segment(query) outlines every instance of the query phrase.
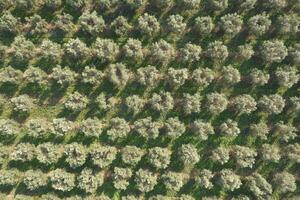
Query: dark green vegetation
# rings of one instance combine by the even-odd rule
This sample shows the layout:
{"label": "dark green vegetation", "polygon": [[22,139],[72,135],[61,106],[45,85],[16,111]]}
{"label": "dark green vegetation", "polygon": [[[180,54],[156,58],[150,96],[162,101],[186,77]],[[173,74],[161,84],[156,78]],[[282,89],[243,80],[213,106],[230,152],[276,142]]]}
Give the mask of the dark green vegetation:
{"label": "dark green vegetation", "polygon": [[177,200],[220,199],[231,200],[300,199],[300,169],[299,119],[300,105],[299,73],[300,65],[300,0],[107,0],[0,0],[0,168],[0,199],[53,199],[84,199],[95,200],[118,199],[123,200],[148,199]]}

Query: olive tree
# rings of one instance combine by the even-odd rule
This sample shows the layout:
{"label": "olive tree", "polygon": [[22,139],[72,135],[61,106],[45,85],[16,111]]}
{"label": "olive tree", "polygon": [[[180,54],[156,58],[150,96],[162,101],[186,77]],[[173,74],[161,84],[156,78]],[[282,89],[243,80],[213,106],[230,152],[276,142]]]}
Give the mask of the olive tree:
{"label": "olive tree", "polygon": [[50,172],[49,177],[49,178],[51,185],[52,188],[58,191],[65,192],[71,191],[75,186],[75,175],[71,173],[64,171],[66,170],[60,169],[59,168],[52,171]]}
{"label": "olive tree", "polygon": [[145,67],[138,68],[136,74],[136,78],[138,82],[139,83],[144,86],[152,86],[159,80],[160,76],[159,71],[153,66],[149,65]]}
{"label": "olive tree", "polygon": [[17,96],[10,99],[10,101],[13,107],[13,110],[17,112],[24,113],[28,113],[33,106],[33,99],[27,95],[26,94],[22,94],[24,95]]}
{"label": "olive tree", "polygon": [[199,187],[202,187],[206,189],[212,189],[214,185],[213,184],[212,180],[214,176],[214,175],[210,170],[204,169],[202,170],[197,174],[195,178],[195,182],[201,186]]}
{"label": "olive tree", "polygon": [[280,95],[276,94],[273,94],[269,95],[263,95],[258,101],[258,108],[262,109],[260,110],[267,113],[268,114],[278,114],[282,112],[285,105],[285,100]]}
{"label": "olive tree", "polygon": [[276,80],[279,86],[284,87],[290,88],[298,82],[300,78],[299,74],[297,73],[297,69],[290,66],[283,66],[285,67],[280,67],[276,69],[275,74]]}
{"label": "olive tree", "polygon": [[158,179],[157,175],[150,171],[146,169],[138,169],[140,170],[136,171],[134,180],[135,180],[136,185],[137,189],[141,192],[148,192],[152,190],[157,183],[157,179]]}
{"label": "olive tree", "polygon": [[14,149],[11,153],[10,155],[10,159],[14,161],[25,162],[29,162],[33,160],[36,156],[36,151],[35,146],[29,143],[20,143],[16,145]]}
{"label": "olive tree", "polygon": [[19,84],[22,80],[23,73],[20,70],[12,68],[11,66],[7,66],[9,67],[4,67],[0,72],[0,83],[6,83],[15,85]]}
{"label": "olive tree", "polygon": [[280,152],[280,148],[277,145],[263,144],[260,150],[260,155],[262,160],[265,161],[273,162],[278,163],[281,158]]}
{"label": "olive tree", "polygon": [[185,166],[192,166],[198,162],[199,162],[200,158],[198,151],[193,145],[189,144],[184,144],[178,149],[178,153],[179,159],[184,165]]}
{"label": "olive tree", "polygon": [[112,118],[109,123],[109,129],[107,130],[107,134],[110,140],[114,141],[118,139],[126,137],[129,133],[131,128],[126,120],[118,117],[114,118]]}
{"label": "olive tree", "polygon": [[254,53],[253,47],[252,45],[247,43],[248,44],[240,45],[238,46],[235,53],[235,57],[238,61],[243,62],[248,60],[253,56],[255,52]]}
{"label": "olive tree", "polygon": [[252,84],[256,86],[262,86],[267,84],[270,78],[270,75],[268,73],[261,70],[259,70],[255,68],[251,70],[249,77],[249,79],[251,83]]}
{"label": "olive tree", "polygon": [[62,137],[64,136],[71,131],[74,127],[74,126],[72,122],[64,118],[56,118],[52,120],[51,127],[50,126],[51,132],[52,134],[57,137]]}
{"label": "olive tree", "polygon": [[116,63],[114,64],[110,64],[109,66],[109,70],[108,75],[110,82],[119,87],[122,86],[126,85],[126,84],[130,77],[129,71],[124,64],[120,63]]}
{"label": "olive tree", "polygon": [[102,110],[107,111],[108,111],[108,110],[113,108],[118,102],[116,98],[112,97],[110,97],[104,93],[103,92],[101,93],[96,97],[95,102],[98,105],[96,106]]}
{"label": "olive tree", "polygon": [[167,112],[173,109],[174,105],[174,101],[173,97],[172,97],[170,92],[165,92],[161,91],[160,93],[154,93],[149,101],[150,104],[153,109],[159,112]]}
{"label": "olive tree", "polygon": [[249,114],[251,113],[257,109],[256,104],[256,103],[255,99],[251,96],[247,94],[243,94],[245,95],[239,95],[233,98],[230,102],[230,106],[231,108],[239,113],[244,114],[242,113]]}
{"label": "olive tree", "polygon": [[290,144],[288,145],[283,149],[285,153],[284,153],[286,158],[289,160],[293,162],[300,163],[300,145],[297,143],[293,143],[295,144]]}
{"label": "olive tree", "polygon": [[19,171],[15,170],[7,170],[3,169],[1,170],[0,171],[0,186],[8,187],[12,187],[18,184],[20,178],[20,174]]}
{"label": "olive tree", "polygon": [[50,132],[50,128],[49,123],[46,119],[40,118],[34,118],[36,119],[31,119],[27,121],[25,125],[26,129],[26,135],[27,135],[34,138],[41,138],[45,136]]}
{"label": "olive tree", "polygon": [[187,68],[183,68],[179,69],[169,68],[166,75],[166,82],[172,87],[178,87],[184,84],[185,82],[188,78],[189,74],[188,75],[188,70]]}
{"label": "olive tree", "polygon": [[76,91],[68,97],[64,103],[64,107],[69,110],[75,112],[81,111],[82,110],[86,108],[88,103],[88,98],[85,96]]}
{"label": "olive tree", "polygon": [[117,154],[117,150],[115,147],[111,146],[103,146],[99,144],[93,144],[95,145],[91,145],[89,153],[90,157],[91,160],[93,164],[101,168],[105,168],[109,166],[115,159]]}
{"label": "olive tree", "polygon": [[178,14],[174,14],[176,15],[170,15],[166,20],[166,28],[168,32],[175,34],[181,34],[185,31],[186,27],[186,23],[184,22],[184,18],[180,15]]}
{"label": "olive tree", "polygon": [[274,134],[282,141],[285,142],[289,142],[289,141],[294,139],[298,136],[297,133],[297,129],[291,124],[285,123],[282,121],[280,121],[275,124]]}
{"label": "olive tree", "polygon": [[132,174],[132,172],[130,168],[123,168],[115,167],[114,170],[112,177],[113,179],[113,184],[116,189],[121,190],[126,190],[126,189],[129,185],[129,179],[131,178]]}
{"label": "olive tree", "polygon": [[94,170],[88,168],[84,168],[81,172],[77,177],[76,179],[77,181],[77,187],[85,192],[85,193],[90,194],[96,192],[97,188],[103,184],[104,182],[104,173],[97,173],[93,171]]}
{"label": "olive tree", "polygon": [[110,23],[110,27],[117,36],[127,36],[130,32],[132,30],[132,26],[125,17],[120,15],[121,16],[119,16],[113,20],[111,24]]}
{"label": "olive tree", "polygon": [[85,12],[79,17],[78,22],[79,25],[81,30],[95,37],[96,36],[98,36],[104,30],[105,26],[105,22],[102,16],[98,16],[96,11],[94,11],[91,13]]}
{"label": "olive tree", "polygon": [[129,38],[126,43],[123,47],[123,53],[125,57],[134,61],[141,61],[143,58],[144,57],[144,53],[141,41],[137,39]]}
{"label": "olive tree", "polygon": [[47,82],[47,74],[42,70],[38,68],[31,66],[29,66],[25,71],[23,74],[23,78],[27,81],[25,82],[41,85],[45,85]]}
{"label": "olive tree", "polygon": [[165,121],[163,129],[164,130],[164,134],[172,138],[176,138],[181,136],[185,132],[186,128],[185,129],[185,124],[181,122],[178,118],[179,117],[172,117],[174,118],[169,118]]}
{"label": "olive tree", "polygon": [[282,35],[287,35],[287,36],[296,34],[298,33],[300,29],[299,28],[300,25],[299,18],[297,15],[292,14],[288,15],[289,14],[284,14],[279,16],[276,21],[277,29],[278,33]]}
{"label": "olive tree", "polygon": [[62,0],[45,0],[44,3],[44,4],[47,8],[55,10],[59,8],[62,4]]}
{"label": "olive tree", "polygon": [[237,2],[239,11],[245,12],[249,11],[254,8],[257,1],[258,0],[238,0]]}
{"label": "olive tree", "polygon": [[184,93],[182,98],[180,100],[180,104],[181,108],[179,109],[182,109],[184,114],[189,115],[187,114],[195,113],[199,113],[200,111],[201,104],[200,100],[200,96],[197,94],[193,95],[187,94],[189,93]]}
{"label": "olive tree", "polygon": [[179,56],[181,61],[189,63],[196,62],[200,60],[201,56],[202,50],[201,46],[195,44],[187,43],[186,43],[184,47],[180,49]]}
{"label": "olive tree", "polygon": [[228,5],[228,0],[209,0],[208,2],[211,8],[215,11],[220,11],[220,12],[226,9],[227,9]]}
{"label": "olive tree", "polygon": [[83,83],[91,84],[92,85],[96,85],[100,83],[103,77],[104,76],[102,72],[96,69],[96,67],[92,66],[85,66],[84,70],[82,71],[81,76]]}
{"label": "olive tree", "polygon": [[167,168],[170,163],[170,162],[172,151],[166,148],[156,147],[149,149],[147,157],[150,164],[154,166],[157,169],[163,169]]}
{"label": "olive tree", "polygon": [[216,63],[219,63],[224,62],[229,55],[228,48],[220,41],[216,41],[209,43],[206,52],[206,56]]}
{"label": "olive tree", "polygon": [[222,32],[223,30],[224,35],[230,38],[235,36],[236,35],[241,31],[243,24],[242,17],[239,15],[235,13],[231,14],[232,13],[224,15],[220,19],[220,25]]}
{"label": "olive tree", "polygon": [[168,62],[172,60],[175,55],[175,50],[173,46],[169,43],[166,41],[162,39],[160,39],[160,40],[154,43],[150,46],[149,52],[151,60],[155,61],[153,62],[158,62],[163,64],[167,64]]}
{"label": "olive tree", "polygon": [[70,70],[70,68],[69,67],[65,67],[63,68],[59,65],[58,65],[52,69],[52,72],[49,77],[53,80],[58,84],[62,86],[66,86],[74,82],[75,82],[76,74],[74,71]]}
{"label": "olive tree", "polygon": [[248,147],[236,145],[237,146],[234,146],[232,150],[231,150],[236,162],[237,166],[241,168],[245,168],[247,167],[252,168],[255,163],[255,159],[257,155],[257,154],[256,150]]}
{"label": "olive tree", "polygon": [[80,39],[76,38],[77,39],[71,39],[66,43],[64,45],[64,54],[70,61],[74,62],[86,60],[86,59],[89,54],[89,49],[84,42],[83,43]]}
{"label": "olive tree", "polygon": [[300,64],[300,43],[296,43],[292,45],[291,45],[288,50],[288,54],[289,58],[292,62],[292,63],[296,65],[299,64]]}
{"label": "olive tree", "polygon": [[267,63],[278,63],[282,62],[285,57],[287,56],[288,52],[288,50],[284,44],[283,41],[279,40],[267,40],[265,41],[264,41],[260,48],[260,55],[263,60]]}
{"label": "olive tree", "polygon": [[225,147],[219,146],[221,147],[218,147],[212,150],[210,158],[215,162],[220,163],[222,165],[228,162],[230,157],[230,149],[229,149]]}
{"label": "olive tree", "polygon": [[139,30],[141,33],[151,37],[160,31],[160,25],[155,16],[151,15],[147,13],[145,13],[138,18],[137,26]]}
{"label": "olive tree", "polygon": [[122,162],[128,165],[132,165],[133,166],[137,164],[141,159],[144,154],[144,153],[143,149],[141,149],[135,146],[125,146],[125,147],[121,149],[121,158]]}
{"label": "olive tree", "polygon": [[208,68],[196,68],[192,73],[192,81],[196,84],[203,88],[207,87],[210,83],[212,83],[216,76],[214,71]]}
{"label": "olive tree", "polygon": [[83,120],[80,125],[79,130],[84,136],[89,137],[99,137],[101,134],[103,129],[103,125],[99,119],[95,118],[90,118]]}
{"label": "olive tree", "polygon": [[13,138],[19,134],[19,124],[13,120],[9,119],[0,119],[0,136],[4,139],[9,139]]}
{"label": "olive tree", "polygon": [[275,190],[279,193],[283,194],[289,192],[293,192],[297,189],[296,180],[293,174],[291,174],[288,172],[279,172],[281,173],[276,173],[272,180],[272,184],[273,184]]}
{"label": "olive tree", "polygon": [[16,35],[18,33],[19,29],[18,30],[19,19],[14,17],[9,11],[5,11],[7,12],[3,12],[2,16],[0,18],[0,34],[3,35],[9,34],[12,35]]}
{"label": "olive tree", "polygon": [[267,140],[267,136],[268,136],[270,130],[269,129],[267,124],[263,122],[262,122],[255,124],[251,124],[249,128],[249,133],[255,137],[259,138],[263,140]]}
{"label": "olive tree", "polygon": [[195,120],[191,125],[191,131],[198,137],[202,140],[207,140],[209,136],[215,134],[214,128],[213,127],[209,122],[205,122],[202,120]]}
{"label": "olive tree", "polygon": [[86,158],[86,147],[85,147],[82,145],[75,142],[70,144],[69,144],[65,146],[64,152],[65,160],[71,168],[75,169],[76,168],[80,167],[85,164]]}
{"label": "olive tree", "polygon": [[25,172],[25,176],[23,180],[23,182],[27,189],[31,191],[37,190],[46,186],[47,186],[48,182],[48,177],[44,173],[39,170],[29,170]]}
{"label": "olive tree", "polygon": [[54,21],[53,19],[54,26],[57,32],[63,35],[66,35],[72,33],[74,28],[73,19],[72,15],[65,13],[61,14],[59,14],[55,16]]}
{"label": "olive tree", "polygon": [[28,24],[30,27],[28,32],[29,36],[36,37],[38,38],[41,37],[49,32],[48,26],[49,26],[46,20],[44,19],[39,15],[38,14],[34,14],[34,15],[30,17],[26,17],[25,19]]}
{"label": "olive tree", "polygon": [[221,71],[222,74],[220,78],[221,84],[221,85],[230,86],[231,86],[241,81],[241,76],[239,70],[230,65],[227,66],[224,66]]}
{"label": "olive tree", "polygon": [[158,137],[159,135],[159,131],[161,126],[162,125],[158,122],[153,121],[151,117],[147,117],[145,118],[139,119],[134,122],[134,130],[141,136],[147,139],[154,139]]}
{"label": "olive tree", "polygon": [[58,161],[62,156],[62,152],[60,146],[57,145],[49,142],[44,143],[40,144],[36,147],[36,152],[37,156],[36,157],[39,162],[45,165],[52,165],[57,163]]}
{"label": "olive tree", "polygon": [[11,57],[12,65],[15,66],[22,66],[27,65],[30,60],[34,57],[35,53],[35,45],[29,40],[28,40],[23,36],[16,36],[14,39],[13,43],[11,45],[12,54]]}
{"label": "olive tree", "polygon": [[213,114],[217,114],[222,112],[227,108],[228,102],[227,98],[224,94],[215,92],[212,93],[208,94],[207,95],[207,100],[206,102],[207,110]]}
{"label": "olive tree", "polygon": [[220,134],[225,136],[229,136],[236,137],[239,133],[240,135],[240,130],[238,126],[238,123],[235,121],[231,119],[228,119],[222,123],[219,127]]}
{"label": "olive tree", "polygon": [[261,199],[268,199],[271,197],[272,193],[272,185],[268,183],[268,182],[263,176],[258,173],[254,173],[250,176],[246,177],[246,188],[247,188],[253,193],[256,198]]}
{"label": "olive tree", "polygon": [[265,12],[261,14],[258,14],[250,18],[249,19],[247,22],[247,27],[250,34],[255,36],[258,37],[266,33],[269,29],[272,23],[272,22],[269,18],[269,17]]}
{"label": "olive tree", "polygon": [[222,169],[219,173],[217,181],[217,184],[221,186],[225,191],[233,191],[240,188],[242,184],[241,180],[239,175],[235,174],[231,169]]}
{"label": "olive tree", "polygon": [[287,4],[286,0],[263,0],[262,2],[265,7],[265,8],[272,9],[276,9],[274,10],[281,9],[286,6],[286,2]]}
{"label": "olive tree", "polygon": [[173,191],[177,191],[176,192],[180,190],[184,184],[185,179],[184,174],[176,172],[168,171],[162,175],[163,182],[167,190]]}
{"label": "olive tree", "polygon": [[300,97],[294,96],[295,97],[290,97],[289,100],[289,111],[296,114],[300,112]]}
{"label": "olive tree", "polygon": [[204,17],[199,17],[195,18],[193,29],[202,36],[205,36],[210,34],[214,28],[215,26],[213,22],[213,19],[209,16],[202,16]]}
{"label": "olive tree", "polygon": [[97,38],[95,42],[92,45],[92,52],[95,58],[105,63],[108,62],[114,62],[116,59],[119,53],[119,47],[113,40],[109,39]]}
{"label": "olive tree", "polygon": [[125,104],[128,110],[132,112],[134,113],[132,114],[136,114],[142,110],[145,105],[145,100],[140,97],[141,96],[135,95],[130,96],[126,97],[125,102]]}

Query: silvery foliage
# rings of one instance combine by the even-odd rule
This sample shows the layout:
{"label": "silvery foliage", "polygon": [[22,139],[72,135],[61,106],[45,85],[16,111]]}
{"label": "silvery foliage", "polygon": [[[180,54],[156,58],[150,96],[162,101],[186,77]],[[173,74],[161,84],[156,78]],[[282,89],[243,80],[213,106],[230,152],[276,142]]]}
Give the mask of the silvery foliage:
{"label": "silvery foliage", "polygon": [[71,168],[75,169],[76,168],[80,167],[85,164],[86,158],[86,147],[82,145],[75,142],[66,145],[64,151],[65,160]]}
{"label": "silvery foliage", "polygon": [[188,79],[189,75],[188,70],[187,68],[183,68],[179,69],[169,68],[167,72],[167,75],[166,80],[168,84],[172,87],[178,87],[184,84],[187,79]]}
{"label": "silvery foliage", "polygon": [[113,20],[110,26],[110,27],[114,32],[117,36],[124,36],[128,35],[132,28],[132,27],[128,22],[127,18],[126,18],[122,16],[119,16]]}
{"label": "silvery foliage", "polygon": [[293,192],[297,189],[296,180],[294,176],[294,175],[284,171],[284,172],[277,173],[272,180],[272,184],[277,192],[283,194],[281,193]]}
{"label": "silvery foliage", "polygon": [[139,61],[143,59],[144,55],[143,49],[141,41],[137,39],[129,38],[123,47],[123,53],[126,58],[131,59],[135,61]]}
{"label": "silvery foliage", "polygon": [[6,67],[4,67],[0,72],[0,83],[6,83],[15,84],[19,84],[21,82],[23,74],[22,71],[15,69],[10,66]]}
{"label": "silvery foliage", "polygon": [[185,24],[184,19],[181,15],[177,14],[174,14],[176,15],[171,15],[167,18],[166,23],[166,28],[168,32],[176,34],[180,34],[183,33],[186,27],[186,22]]}
{"label": "silvery foliage", "polygon": [[297,129],[291,124],[286,124],[282,121],[280,121],[275,124],[275,128],[274,133],[281,141],[285,142],[289,142],[289,141],[294,139],[298,136],[297,133]]}
{"label": "silvery foliage", "polygon": [[139,112],[143,109],[146,102],[144,102],[146,101],[139,96],[137,95],[134,95],[126,97],[125,102],[125,104],[128,110],[132,112],[134,113],[132,114],[137,114]]}
{"label": "silvery foliage", "polygon": [[17,112],[22,112],[26,113],[30,111],[29,110],[33,107],[33,99],[28,96],[27,94],[22,94],[24,95],[17,96],[10,99],[10,101],[13,107],[13,110]]}
{"label": "silvery foliage", "polygon": [[126,137],[129,133],[131,129],[127,121],[121,118],[117,117],[116,118],[112,118],[109,123],[109,129],[107,130],[107,134],[110,140],[114,141],[118,139]]}
{"label": "silvery foliage", "polygon": [[167,190],[174,191],[179,191],[182,187],[184,184],[184,178],[185,178],[183,174],[181,173],[169,171],[162,175],[163,182]]}
{"label": "silvery foliage", "polygon": [[265,40],[260,48],[260,55],[263,60],[267,63],[279,63],[283,61],[284,59],[288,54],[288,50],[286,46],[284,45],[283,41],[279,40]]}
{"label": "silvery foliage", "polygon": [[210,170],[204,169],[200,171],[195,178],[196,183],[200,185],[202,187],[206,189],[212,189],[214,185],[213,184],[212,180],[214,176],[214,175]]}
{"label": "silvery foliage", "polygon": [[205,122],[201,120],[195,120],[191,125],[191,131],[198,137],[202,140],[207,140],[209,136],[215,134],[214,128],[213,127],[209,122]]}
{"label": "silvery foliage", "polygon": [[225,147],[220,146],[220,147],[215,148],[217,149],[212,150],[211,156],[210,158],[215,162],[217,162],[221,164],[222,165],[228,162],[230,158],[230,149],[229,149]]}
{"label": "silvery foliage", "polygon": [[215,78],[215,72],[212,70],[208,68],[197,68],[199,69],[195,69],[192,74],[192,78],[193,82],[194,82],[198,85],[204,88],[208,86],[211,82],[212,83]]}
{"label": "silvery foliage", "polygon": [[256,103],[255,99],[251,96],[247,94],[243,94],[245,95],[239,95],[235,97],[231,100],[230,105],[233,109],[239,113],[244,114],[242,113],[249,114],[256,110],[257,109],[256,104]]}
{"label": "silvery foliage", "polygon": [[103,129],[103,125],[99,119],[95,118],[89,118],[84,120],[83,120],[80,125],[79,131],[85,135],[83,136],[90,137],[99,137],[101,134]]}
{"label": "silvery foliage", "polygon": [[263,161],[275,162],[276,163],[277,161],[278,163],[281,158],[280,148],[277,145],[263,144],[260,150],[261,157]]}
{"label": "silvery foliage", "polygon": [[272,23],[272,22],[269,18],[269,16],[265,13],[261,13],[263,14],[258,14],[250,18],[249,19],[247,23],[250,34],[253,34],[255,36],[260,36],[268,32],[269,29]]}
{"label": "silvery foliage", "polygon": [[20,143],[16,145],[14,149],[10,155],[10,159],[14,161],[24,162],[28,162],[33,160],[36,156],[36,151],[35,146],[29,143]]}
{"label": "silvery foliage", "polygon": [[298,82],[300,77],[298,73],[297,74],[297,69],[293,67],[289,66],[283,66],[285,67],[280,67],[276,69],[275,74],[276,80],[279,86],[284,87],[290,88]]}
{"label": "silvery foliage", "polygon": [[184,93],[182,99],[180,101],[180,109],[182,109],[184,113],[184,114],[199,113],[200,111],[201,105],[200,96],[197,94],[193,95],[187,94],[189,93]]}
{"label": "silvery foliage", "polygon": [[138,22],[137,26],[141,33],[149,36],[153,36],[154,34],[158,33],[160,29],[160,25],[155,16],[151,15],[147,13],[145,13],[138,18]]}
{"label": "silvery foliage", "polygon": [[165,92],[161,91],[160,93],[154,93],[149,101],[150,104],[153,109],[159,112],[167,112],[173,109],[174,105],[174,101],[173,97],[172,97],[170,92]]}
{"label": "silvery foliage", "polygon": [[282,112],[285,105],[285,100],[280,95],[276,94],[272,94],[270,95],[264,95],[260,98],[258,102],[258,106],[261,110],[262,111],[267,113],[268,114],[279,114]]}
{"label": "silvery foliage", "polygon": [[109,66],[109,70],[108,75],[110,82],[114,84],[114,85],[119,87],[122,86],[126,85],[126,84],[130,77],[130,72],[126,67],[124,64],[120,63],[116,63],[114,64],[110,64]]}
{"label": "silvery foliage", "polygon": [[126,163],[125,164],[134,166],[135,165],[139,162],[144,154],[144,153],[143,149],[141,149],[135,146],[125,146],[121,151],[121,156],[122,162]]}
{"label": "silvery foliage", "polygon": [[134,122],[134,129],[138,134],[147,139],[154,139],[158,137],[159,135],[159,130],[161,126],[161,125],[159,122],[153,121],[151,117],[149,117],[145,118],[139,119]]}
{"label": "silvery foliage", "polygon": [[231,136],[236,137],[239,133],[240,135],[240,130],[238,126],[238,123],[237,122],[232,120],[233,119],[228,119],[222,123],[219,127],[220,134],[226,136]]}
{"label": "silvery foliage", "polygon": [[197,17],[195,20],[194,25],[194,30],[200,34],[200,35],[205,36],[211,33],[215,26],[211,17],[209,16],[205,16],[201,17]]}
{"label": "silvery foliage", "polygon": [[109,39],[97,38],[95,42],[92,45],[92,47],[93,55],[102,62],[111,62],[115,61],[119,53],[119,47],[113,40]]}
{"label": "silvery foliage", "polygon": [[212,113],[213,114],[217,114],[222,112],[227,108],[228,102],[227,98],[224,94],[215,92],[208,94],[207,95],[207,99],[206,104],[208,111]]}
{"label": "silvery foliage", "polygon": [[126,189],[129,185],[129,179],[131,178],[132,174],[132,170],[129,168],[123,168],[115,167],[114,170],[112,177],[113,179],[113,184],[116,189],[121,190],[126,190]]}
{"label": "silvery foliage", "polygon": [[18,24],[19,19],[14,17],[10,12],[6,11],[7,12],[3,12],[3,14],[0,18],[0,34],[10,34],[14,35],[18,33]]}
{"label": "silvery foliage", "polygon": [[54,118],[51,124],[51,132],[54,136],[61,137],[65,136],[65,135],[73,129],[73,123],[70,121],[64,118]]}
{"label": "silvery foliage", "polygon": [[256,150],[248,147],[236,145],[236,146],[233,147],[232,152],[233,155],[235,159],[237,166],[241,168],[245,168],[247,167],[252,168],[255,163],[255,159],[257,155],[257,154]]}
{"label": "silvery foliage", "polygon": [[141,192],[148,192],[152,190],[157,183],[157,179],[158,179],[157,175],[150,171],[146,169],[138,169],[140,170],[136,171],[134,180],[135,180],[136,185],[137,189]]}
{"label": "silvery foliage", "polygon": [[17,136],[17,135],[19,132],[19,127],[18,123],[10,119],[0,119],[0,136],[4,138],[11,138]]}
{"label": "silvery foliage", "polygon": [[154,166],[155,168],[159,169],[163,169],[167,168],[170,163],[170,162],[172,151],[166,148],[156,147],[149,149],[147,157],[150,164]]}
{"label": "silvery foliage", "polygon": [[104,180],[104,174],[100,172],[100,173],[93,172],[93,170],[88,168],[84,168],[76,179],[77,179],[78,184],[77,185],[78,188],[82,190],[86,193],[90,194],[96,192],[97,188],[103,184]]}
{"label": "silvery foliage", "polygon": [[237,50],[236,55],[235,55],[238,60],[242,62],[249,60],[255,53],[254,49],[253,51],[253,46],[250,44],[246,44],[242,45],[239,45],[237,48]]}
{"label": "silvery foliage", "polygon": [[20,176],[19,171],[15,170],[7,170],[3,169],[1,170],[0,171],[0,185],[6,187],[4,186],[9,187],[11,187],[16,185],[19,181]]}
{"label": "silvery foliage", "polygon": [[267,84],[270,78],[270,75],[268,73],[261,70],[259,70],[255,68],[251,71],[251,72],[249,76],[250,81],[253,85],[258,86],[262,86]]}
{"label": "silvery foliage", "polygon": [[35,50],[35,46],[32,42],[28,40],[23,36],[16,36],[14,39],[13,43],[11,45],[12,53],[11,57],[12,61],[12,64],[15,66],[23,65],[28,63],[30,59],[32,59],[34,55]]}
{"label": "silvery foliage", "polygon": [[158,62],[164,64],[168,63],[169,62],[174,58],[175,54],[175,50],[173,46],[169,43],[166,41],[162,39],[160,39],[160,40],[152,44],[149,49],[150,57],[154,62]]}
{"label": "silvery foliage", "polygon": [[288,55],[293,64],[300,64],[300,43],[296,43],[292,45],[291,45],[288,50]]}
{"label": "silvery foliage", "polygon": [[211,8],[216,11],[220,11],[220,12],[226,9],[227,9],[228,5],[228,0],[209,0],[208,2]]}
{"label": "silvery foliage", "polygon": [[272,189],[272,185],[268,183],[266,179],[261,175],[257,173],[253,173],[251,176],[247,177],[246,178],[246,186],[254,195],[257,199],[269,199],[271,196],[273,191]]}
{"label": "silvery foliage", "polygon": [[269,129],[267,124],[263,122],[262,122],[255,124],[251,124],[249,128],[249,133],[255,137],[257,137],[263,140],[267,140],[267,136],[268,136],[270,130]]}
{"label": "silvery foliage", "polygon": [[25,19],[26,21],[30,26],[28,34],[33,37],[41,37],[49,32],[48,25],[47,21],[40,16],[41,15],[35,14],[34,15],[30,17],[26,17]]}
{"label": "silvery foliage", "polygon": [[193,145],[189,144],[184,144],[179,148],[178,152],[179,160],[186,166],[192,166],[198,162],[199,162],[200,158],[198,151]]}
{"label": "silvery foliage", "polygon": [[136,75],[137,81],[141,84],[145,86],[152,86],[159,80],[160,76],[159,72],[154,66],[148,65],[148,66],[137,69],[137,73]]}
{"label": "silvery foliage", "polygon": [[286,6],[287,3],[286,0],[264,0],[262,1],[264,6],[269,9],[281,9]]}
{"label": "silvery foliage", "polygon": [[62,14],[60,14],[55,17],[54,21],[54,25],[57,31],[58,31],[64,34],[68,34],[70,31],[71,33],[74,26],[73,22],[73,18],[72,15],[65,13]]}
{"label": "silvery foliage", "polygon": [[80,61],[85,60],[89,53],[89,50],[85,43],[80,40],[77,38],[75,39],[71,39],[66,43],[64,45],[64,55],[67,56],[68,59],[70,59],[70,61]]}
{"label": "silvery foliage", "polygon": [[298,16],[294,14],[290,14],[290,15],[285,14],[278,17],[276,22],[277,24],[278,33],[282,35],[293,35],[298,33],[300,29],[299,30],[300,21],[299,23],[299,18]]}
{"label": "silvery foliage", "polygon": [[81,74],[83,83],[91,84],[92,85],[96,85],[100,83],[103,77],[104,76],[102,72],[96,69],[95,67],[91,66],[85,66],[85,67]]}
{"label": "silvery foliage", "polygon": [[40,118],[36,118],[34,119],[30,119],[26,122],[25,127],[26,125],[26,134],[31,137],[36,138],[40,138],[45,136],[49,133],[50,129],[49,123],[46,119]]}
{"label": "silvery foliage", "polygon": [[40,144],[39,144],[36,149],[36,153],[37,155],[36,157],[39,162],[45,165],[51,165],[56,164],[61,157],[62,156],[62,152],[60,149],[60,147],[52,143],[48,142]]}
{"label": "silvery foliage", "polygon": [[70,67],[65,67],[63,68],[59,65],[58,65],[52,69],[52,73],[50,74],[50,78],[54,80],[57,84],[64,86],[66,86],[74,82],[76,77],[76,73],[68,68]]}
{"label": "silvery foliage", "polygon": [[223,42],[219,41],[215,41],[210,43],[209,42],[206,52],[206,56],[208,57],[215,62],[217,62],[217,63],[225,61],[229,55],[228,49],[227,46],[224,45]]}
{"label": "silvery foliage", "polygon": [[238,34],[241,30],[243,25],[242,17],[236,13],[230,13],[225,15],[220,18],[220,24],[221,28],[225,35],[226,36],[233,37]]}
{"label": "silvery foliage", "polygon": [[285,156],[287,159],[293,162],[300,163],[300,145],[297,143],[293,143],[295,144],[290,144],[284,148]]}
{"label": "silvery foliage", "polygon": [[218,176],[217,184],[219,184],[224,190],[229,191],[233,191],[240,188],[242,184],[241,180],[239,175],[235,174],[231,169],[222,169],[219,173],[219,178]]}
{"label": "silvery foliage", "polygon": [[179,137],[184,134],[184,133],[186,129],[185,124],[180,121],[178,117],[171,117],[166,120],[163,127],[165,135],[171,137],[171,138],[175,138]]}
{"label": "silvery foliage", "polygon": [[23,182],[28,190],[32,191],[37,190],[41,188],[46,186],[48,182],[48,178],[47,178],[46,174],[45,174],[39,170],[29,170],[25,172],[25,178],[24,176]]}
{"label": "silvery foliage", "polygon": [[117,103],[115,98],[114,97],[110,97],[110,98],[105,94],[103,93],[101,93],[96,97],[95,102],[99,108],[105,111],[109,111],[108,110],[113,108],[116,103]]}
{"label": "silvery foliage", "polygon": [[189,43],[186,43],[184,47],[180,49],[180,53],[179,54],[180,58],[182,61],[190,63],[199,61],[201,57],[202,49],[200,45],[193,44]]}
{"label": "silvery foliage", "polygon": [[98,16],[96,11],[94,11],[91,13],[85,12],[79,17],[78,22],[80,26],[81,30],[93,36],[96,36],[100,34],[104,30],[105,26],[105,22],[102,16]]}
{"label": "silvery foliage", "polygon": [[52,188],[58,191],[65,192],[71,191],[75,186],[75,175],[58,168],[53,171],[50,172],[49,177],[49,178],[51,185]]}
{"label": "silvery foliage", "polygon": [[88,98],[85,96],[76,91],[68,97],[64,104],[65,108],[71,111],[78,112],[76,111],[80,111],[86,108],[88,103]]}
{"label": "silvery foliage", "polygon": [[90,157],[91,160],[93,164],[101,168],[104,168],[109,166],[115,159],[117,154],[117,150],[115,147],[109,146],[103,146],[99,144],[96,144],[92,145],[90,149],[91,149],[89,153]]}
{"label": "silvery foliage", "polygon": [[221,71],[222,75],[221,76],[221,84],[227,86],[231,86],[240,82],[241,78],[241,76],[239,70],[230,65],[226,66],[224,66]]}
{"label": "silvery foliage", "polygon": [[42,70],[38,68],[31,66],[25,70],[23,74],[23,78],[29,83],[35,83],[33,84],[43,85],[47,83],[47,74]]}

